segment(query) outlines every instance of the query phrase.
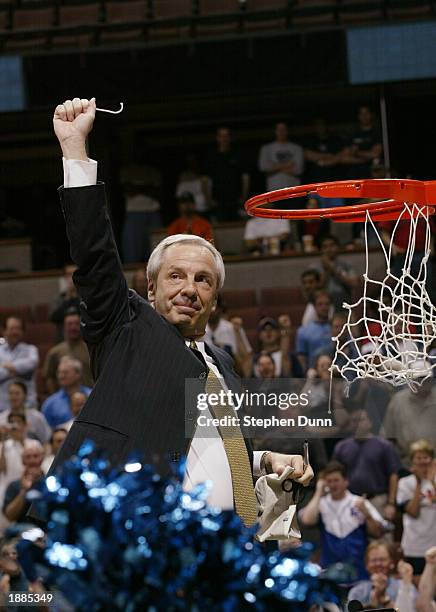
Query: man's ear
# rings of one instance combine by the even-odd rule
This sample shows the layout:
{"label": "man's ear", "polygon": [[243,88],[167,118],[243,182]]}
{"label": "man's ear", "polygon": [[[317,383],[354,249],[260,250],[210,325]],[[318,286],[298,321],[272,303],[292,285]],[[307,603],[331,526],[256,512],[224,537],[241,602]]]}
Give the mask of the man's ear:
{"label": "man's ear", "polygon": [[149,278],[147,282],[147,296],[150,303],[150,304],[154,305],[155,299],[156,299],[155,290],[155,285],[152,279]]}
{"label": "man's ear", "polygon": [[213,303],[211,310],[211,312],[214,312],[216,310],[218,297],[218,293],[216,293],[214,298]]}

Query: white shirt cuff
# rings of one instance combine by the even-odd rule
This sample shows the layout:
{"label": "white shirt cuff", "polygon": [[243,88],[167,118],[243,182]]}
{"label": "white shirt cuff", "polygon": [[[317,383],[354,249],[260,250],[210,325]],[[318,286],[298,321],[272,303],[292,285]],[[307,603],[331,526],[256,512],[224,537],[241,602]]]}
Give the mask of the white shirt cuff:
{"label": "white shirt cuff", "polygon": [[263,450],[259,450],[261,451],[253,451],[253,474],[254,476],[258,476],[262,475],[261,467],[260,465],[262,457],[267,451]]}
{"label": "white shirt cuff", "polygon": [[87,162],[82,160],[68,159],[63,158],[64,182],[64,188],[82,187],[87,186],[96,185],[97,181],[97,161],[90,159]]}

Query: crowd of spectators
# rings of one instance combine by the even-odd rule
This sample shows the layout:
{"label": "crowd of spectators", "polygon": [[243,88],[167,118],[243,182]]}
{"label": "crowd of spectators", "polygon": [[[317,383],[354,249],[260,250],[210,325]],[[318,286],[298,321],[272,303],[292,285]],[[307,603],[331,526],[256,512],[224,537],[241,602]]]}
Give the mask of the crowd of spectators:
{"label": "crowd of spectators", "polygon": [[[214,146],[199,159],[199,155],[188,154],[183,169],[178,177],[174,197],[179,216],[170,223],[168,233],[193,233],[210,239],[214,236],[210,224],[240,221],[248,219],[242,206],[253,191],[253,185],[259,190],[269,191],[297,185],[303,182],[314,182],[353,178],[368,178],[380,172],[382,151],[381,136],[371,109],[362,105],[357,112],[357,125],[351,134],[341,137],[330,133],[324,120],[316,120],[312,138],[306,143],[298,143],[290,141],[287,123],[280,121],[274,126],[274,139],[259,148],[256,167],[242,153],[228,126],[217,127]],[[123,169],[121,179],[123,186],[126,212],[122,237],[121,251],[125,263],[140,262],[148,257],[150,250],[151,231],[162,225],[162,171],[150,166],[131,165]],[[256,255],[263,253],[277,254],[288,249],[303,249],[309,251],[319,246],[319,240],[329,229],[328,222],[313,221],[290,224],[287,220],[253,218],[246,222],[244,242],[246,252]],[[305,202],[298,201],[297,207],[343,206],[343,199],[310,198]]]}
{"label": "crowd of spectators", "polygon": [[[303,301],[301,318],[291,317],[291,304],[275,317],[263,316],[256,322],[256,339],[249,338],[243,316],[231,312],[221,296],[206,328],[206,340],[224,349],[234,358],[236,371],[245,379],[257,379],[268,386],[285,381],[311,396],[309,407],[291,406],[283,416],[324,416],[332,409],[333,426],[326,437],[312,425],[299,433],[310,438],[310,460],[317,476],[298,511],[304,540],[317,542],[320,554],[314,558],[324,567],[336,562],[349,563],[354,573],[345,587],[346,599],[360,599],[368,608],[400,606],[401,612],[431,612],[435,588],[436,560],[436,480],[434,410],[436,406],[436,386],[429,380],[414,394],[408,387],[397,390],[377,381],[363,380],[345,393],[346,381],[329,373],[336,350],[332,338],[340,334],[346,319],[341,304],[350,301],[358,280],[355,270],[338,255],[339,240],[319,223],[320,236],[303,226],[306,237],[312,235],[319,249],[318,262],[301,274],[299,291]],[[38,487],[94,385],[88,352],[80,332],[79,300],[72,281],[74,266],[66,265],[59,295],[54,297],[48,316],[57,327],[57,342],[40,361],[37,347],[25,342],[25,322],[16,314],[5,319],[0,348],[0,533],[7,536],[11,523],[28,522],[26,493]],[[318,122],[316,138],[306,149],[289,141],[286,124],[277,123],[274,141],[260,148],[259,167],[265,176],[267,190],[298,184],[303,175],[313,181],[337,179],[346,167],[350,177],[370,176],[381,155],[380,139],[369,108],[359,109],[359,128],[346,146],[328,132],[323,122]],[[250,175],[233,145],[229,128],[218,129],[217,146],[200,171],[197,159],[190,155],[176,190],[180,216],[167,228],[169,233],[194,233],[213,240],[213,222],[240,219],[241,204],[250,192]],[[145,179],[139,168],[132,168],[123,176],[129,207],[122,243],[130,246],[127,261],[143,260],[150,248],[150,229],[159,223],[159,205],[156,194],[160,185],[159,173],[150,168]],[[290,240],[299,240],[288,221],[252,219],[246,223],[246,247],[254,252],[280,252]],[[0,549],[0,592],[25,589],[25,580],[16,559],[13,539],[6,538]],[[303,439],[270,430],[256,434],[253,447],[287,453],[300,453]],[[133,275],[131,288],[147,300],[147,282],[143,267]],[[37,396],[36,369],[43,371],[44,397]],[[353,359],[359,347],[350,343],[346,350]],[[326,206],[320,197],[307,205]]]}
{"label": "crowd of spectators", "polygon": [[[356,278],[355,272],[337,257],[336,241],[327,235],[321,244],[319,263],[303,272],[300,279],[300,291],[304,301],[301,320],[293,320],[285,307],[278,317],[264,316],[258,322],[255,343],[247,337],[243,317],[232,315],[221,296],[207,326],[206,339],[225,350],[235,359],[235,367],[242,377],[259,379],[263,384],[274,385],[274,381],[294,383],[311,398],[308,408],[290,407],[283,416],[323,417],[331,407],[334,424],[326,438],[315,426],[306,428],[317,479],[306,496],[299,514],[304,539],[311,540],[319,545],[318,562],[325,567],[337,561],[349,563],[354,571],[349,598],[361,599],[370,607],[402,604],[401,611],[426,611],[432,609],[420,603],[433,589],[434,552],[426,552],[436,544],[436,482],[434,410],[436,403],[436,386],[427,381],[415,394],[406,387],[395,391],[382,383],[367,381],[352,386],[348,398],[345,393],[346,382],[340,377],[331,378],[330,369],[335,351],[332,336],[339,334],[346,317],[337,305],[349,296]],[[42,368],[47,396],[42,403],[38,401],[35,384],[35,373],[39,360],[37,347],[24,343],[24,325],[19,316],[9,316],[4,325],[4,337],[0,347],[1,398],[0,407],[0,529],[7,534],[11,523],[28,521],[26,492],[39,486],[66,434],[85,403],[93,385],[87,349],[80,335],[80,319],[73,285],[69,284],[74,268],[67,266],[63,283],[67,289],[54,298],[50,314],[53,322],[59,323],[59,313],[63,311],[63,325],[59,329],[58,343],[47,352]],[[287,453],[300,453],[302,439],[278,434],[273,429],[256,433],[254,448],[266,448]],[[132,287],[146,299],[146,281],[143,270],[138,270],[132,280]],[[419,594],[420,576],[424,581],[423,593]]]}

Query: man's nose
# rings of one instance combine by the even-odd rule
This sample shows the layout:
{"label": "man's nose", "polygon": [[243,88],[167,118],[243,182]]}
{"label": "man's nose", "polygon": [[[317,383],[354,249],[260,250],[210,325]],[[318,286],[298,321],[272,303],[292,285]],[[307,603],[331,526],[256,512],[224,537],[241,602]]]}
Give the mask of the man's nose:
{"label": "man's nose", "polygon": [[197,291],[196,284],[195,285],[194,279],[187,278],[181,291],[182,295],[184,295],[194,300],[197,295]]}

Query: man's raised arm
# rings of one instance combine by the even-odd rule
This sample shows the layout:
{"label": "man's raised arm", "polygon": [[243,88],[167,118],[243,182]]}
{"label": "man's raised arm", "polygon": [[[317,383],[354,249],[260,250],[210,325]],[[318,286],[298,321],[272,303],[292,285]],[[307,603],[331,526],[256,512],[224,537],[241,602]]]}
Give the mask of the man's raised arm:
{"label": "man's raised arm", "polygon": [[54,129],[63,153],[65,185],[59,191],[70,247],[71,258],[79,267],[72,277],[81,300],[80,304],[83,336],[88,343],[95,344],[100,342],[117,327],[129,320],[128,303],[128,288],[122,269],[112,230],[107,207],[104,184],[96,184],[96,163],[88,159],[86,151],[86,139],[92,129],[95,116],[96,106],[94,97],[90,100],[75,98],[56,107],[53,119]]}

